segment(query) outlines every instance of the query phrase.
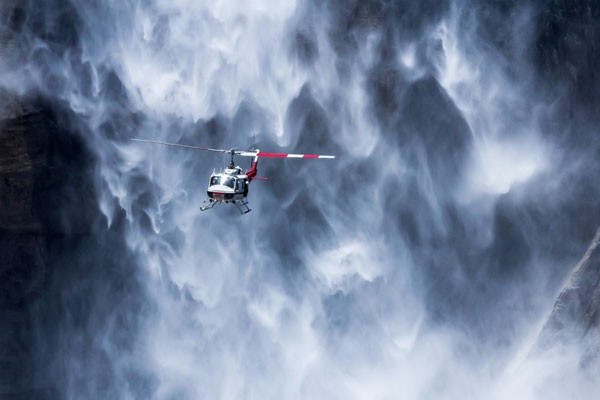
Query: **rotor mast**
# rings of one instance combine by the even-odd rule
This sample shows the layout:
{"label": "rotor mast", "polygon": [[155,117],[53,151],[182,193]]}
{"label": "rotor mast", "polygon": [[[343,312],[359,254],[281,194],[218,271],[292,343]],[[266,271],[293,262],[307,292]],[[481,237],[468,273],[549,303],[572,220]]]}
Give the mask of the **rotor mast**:
{"label": "rotor mast", "polygon": [[231,158],[230,163],[228,167],[229,169],[233,169],[235,168],[234,157],[235,153],[235,149],[233,149],[229,150]]}

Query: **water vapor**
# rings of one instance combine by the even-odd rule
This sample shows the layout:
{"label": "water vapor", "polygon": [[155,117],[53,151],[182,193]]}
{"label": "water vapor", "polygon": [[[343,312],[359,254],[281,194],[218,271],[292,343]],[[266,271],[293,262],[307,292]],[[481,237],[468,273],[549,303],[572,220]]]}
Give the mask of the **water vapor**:
{"label": "water vapor", "polygon": [[[93,185],[100,218],[72,261],[80,276],[67,269],[56,272],[53,289],[65,293],[49,310],[59,322],[46,337],[43,304],[34,309],[41,328],[33,348],[50,367],[41,367],[35,385],[52,387],[56,398],[236,399],[240,398],[415,399],[590,398],[600,387],[581,365],[586,349],[578,345],[525,356],[570,268],[585,249],[600,221],[597,199],[598,145],[594,127],[568,111],[589,107],[584,101],[565,102],[562,96],[574,87],[569,79],[548,80],[551,69],[540,70],[536,46],[544,37],[546,2],[490,4],[478,1],[273,1],[111,0],[82,2],[53,0],[45,2],[10,2],[0,8],[8,47],[0,61],[0,88],[22,96],[40,96],[52,104],[63,125],[81,137],[95,162],[87,178]],[[249,197],[252,212],[241,217],[235,208],[223,205],[201,213],[209,174],[229,162],[224,156],[130,142],[133,137],[212,147],[246,149],[254,136],[262,151],[335,154],[336,160],[261,160],[259,174],[271,180],[253,182]],[[89,300],[89,315],[78,315],[80,299]]]}

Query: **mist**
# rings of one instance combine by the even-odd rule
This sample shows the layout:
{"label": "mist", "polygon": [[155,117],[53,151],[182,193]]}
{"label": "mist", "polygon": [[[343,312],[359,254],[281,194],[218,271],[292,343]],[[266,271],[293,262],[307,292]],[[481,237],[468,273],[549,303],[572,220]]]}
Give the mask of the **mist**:
{"label": "mist", "polygon": [[[89,234],[51,248],[52,266],[46,292],[31,307],[33,388],[48,388],[40,398],[123,398],[190,399],[284,398],[371,399],[537,399],[592,398],[600,389],[597,361],[589,363],[586,343],[552,343],[542,352],[533,348],[566,277],[586,249],[600,223],[598,204],[598,81],[589,45],[599,27],[590,23],[591,41],[571,39],[577,22],[599,11],[591,2],[569,8],[560,2],[398,1],[201,2],[189,0],[89,1],[6,2],[1,8],[3,47],[0,62],[0,89],[16,96],[40,98],[57,116],[58,135],[71,131],[85,150],[85,181],[91,195]],[[264,159],[258,173],[270,180],[252,182],[248,199],[252,212],[243,216],[231,204],[200,212],[210,172],[225,167],[228,157],[129,141],[138,138],[209,147],[248,149],[254,137],[261,151],[334,154],[335,160]],[[67,203],[58,209],[62,221],[80,221],[81,204]],[[65,222],[68,232],[77,232],[77,222]],[[248,169],[248,160],[235,160]]]}

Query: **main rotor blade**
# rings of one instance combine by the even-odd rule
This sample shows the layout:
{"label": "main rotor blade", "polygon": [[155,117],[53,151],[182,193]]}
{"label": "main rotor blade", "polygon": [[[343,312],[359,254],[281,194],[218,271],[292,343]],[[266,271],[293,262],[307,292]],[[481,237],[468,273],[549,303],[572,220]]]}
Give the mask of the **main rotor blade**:
{"label": "main rotor blade", "polygon": [[333,159],[336,157],[332,155],[327,155],[305,154],[300,154],[278,153],[267,153],[259,152],[254,154],[259,157],[282,158],[296,158],[319,159]]}
{"label": "main rotor blade", "polygon": [[132,141],[135,141],[148,143],[159,144],[167,146],[179,147],[193,149],[197,150],[201,150],[217,152],[230,154],[231,150],[220,149],[216,149],[204,147],[186,145],[173,143],[141,139],[131,138]]}
{"label": "main rotor blade", "polygon": [[244,151],[234,150],[218,149],[203,147],[186,145],[152,140],[132,138],[131,140],[141,142],[165,145],[169,146],[187,148],[197,150],[201,150],[217,152],[228,154],[233,154],[241,156],[252,157],[259,156],[257,157],[280,158],[296,158],[319,159],[334,159],[336,156],[328,155],[304,154],[274,153],[267,153],[256,151]]}

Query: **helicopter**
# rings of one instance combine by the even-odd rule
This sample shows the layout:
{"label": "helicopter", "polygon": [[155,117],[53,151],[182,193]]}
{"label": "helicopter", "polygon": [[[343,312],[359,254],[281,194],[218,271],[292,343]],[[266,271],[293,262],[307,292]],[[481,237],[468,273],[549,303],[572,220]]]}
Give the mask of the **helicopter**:
{"label": "helicopter", "polygon": [[[156,144],[195,150],[209,151],[229,154],[231,158],[227,167],[221,172],[213,172],[210,176],[207,191],[208,197],[200,208],[202,212],[213,208],[216,204],[223,203],[230,203],[236,205],[241,214],[243,215],[251,211],[248,205],[247,198],[249,189],[249,185],[254,179],[261,180],[267,180],[269,178],[257,177],[259,157],[272,158],[293,158],[316,159],[335,159],[334,155],[301,154],[279,153],[270,153],[262,152],[253,146],[249,151],[241,151],[234,149],[219,149],[151,140],[132,138],[133,141]],[[250,169],[245,171],[233,161],[235,155],[245,157],[254,157]]]}

